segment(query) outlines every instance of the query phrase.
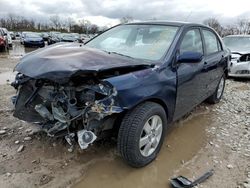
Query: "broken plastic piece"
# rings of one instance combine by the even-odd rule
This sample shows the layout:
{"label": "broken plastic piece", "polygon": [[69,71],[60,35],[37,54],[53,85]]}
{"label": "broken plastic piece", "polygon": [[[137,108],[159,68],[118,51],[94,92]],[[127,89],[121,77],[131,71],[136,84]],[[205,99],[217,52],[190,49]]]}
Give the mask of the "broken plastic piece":
{"label": "broken plastic piece", "polygon": [[93,143],[96,139],[97,138],[95,134],[92,131],[82,130],[77,132],[78,140],[79,145],[81,149],[85,149],[87,148],[89,144]]}
{"label": "broken plastic piece", "polygon": [[212,168],[211,170],[207,172],[200,177],[194,181],[193,182],[186,178],[182,176],[179,176],[170,180],[170,182],[173,188],[191,188],[203,182],[208,179],[208,178],[214,174],[214,170]]}
{"label": "broken plastic piece", "polygon": [[51,121],[55,120],[54,119],[54,117],[53,116],[45,106],[41,104],[39,104],[35,106],[35,109],[43,118],[48,119]]}
{"label": "broken plastic piece", "polygon": [[66,134],[65,139],[70,146],[73,146],[74,141],[75,133],[71,133],[67,135]]}

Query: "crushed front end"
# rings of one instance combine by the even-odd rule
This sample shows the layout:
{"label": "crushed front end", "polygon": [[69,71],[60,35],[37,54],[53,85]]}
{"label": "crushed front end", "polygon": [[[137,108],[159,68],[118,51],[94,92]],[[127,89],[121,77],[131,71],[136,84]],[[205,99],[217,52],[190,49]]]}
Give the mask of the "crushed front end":
{"label": "crushed front end", "polygon": [[73,78],[64,84],[45,79],[34,79],[18,72],[15,81],[11,84],[17,91],[17,95],[13,97],[13,102],[15,106],[14,116],[22,120],[38,124],[49,136],[64,136],[70,145],[76,137],[81,148],[84,149],[97,138],[104,129],[108,129],[106,125],[111,125],[114,121],[111,114],[119,113],[123,111],[122,109],[116,101],[117,91],[110,83],[96,79],[95,77]]}
{"label": "crushed front end", "polygon": [[236,53],[232,53],[232,57],[231,61],[229,65],[229,71],[228,75],[232,77],[239,77],[246,78],[250,78],[250,54],[244,54]]}

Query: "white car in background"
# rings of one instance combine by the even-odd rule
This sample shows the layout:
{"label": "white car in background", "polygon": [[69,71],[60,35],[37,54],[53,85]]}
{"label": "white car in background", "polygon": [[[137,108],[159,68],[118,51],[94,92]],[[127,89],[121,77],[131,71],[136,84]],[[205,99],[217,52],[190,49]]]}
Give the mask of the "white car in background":
{"label": "white car in background", "polygon": [[3,28],[4,34],[6,34],[6,39],[8,40],[6,40],[8,44],[8,47],[12,47],[12,38],[9,32],[6,28]]}
{"label": "white car in background", "polygon": [[230,49],[231,53],[231,61],[229,65],[228,66],[228,76],[235,77],[243,77],[250,78],[250,35],[231,35],[224,37],[223,40],[226,46]]}

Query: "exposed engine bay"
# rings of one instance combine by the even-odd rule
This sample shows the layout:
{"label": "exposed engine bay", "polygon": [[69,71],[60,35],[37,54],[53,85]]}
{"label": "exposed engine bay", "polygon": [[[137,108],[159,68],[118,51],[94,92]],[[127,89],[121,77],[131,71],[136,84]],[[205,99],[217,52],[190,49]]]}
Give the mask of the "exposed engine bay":
{"label": "exposed engine bay", "polygon": [[124,111],[116,102],[117,91],[112,85],[107,82],[96,79],[88,79],[83,82],[76,78],[72,79],[69,83],[61,84],[49,80],[41,79],[33,79],[24,75],[19,73],[12,85],[17,91],[17,95],[12,99],[15,106],[14,116],[25,121],[38,124],[50,136],[63,136],[71,146],[75,136],[77,136],[79,145],[83,149],[87,148],[89,144],[91,144],[104,129],[111,129],[115,119],[110,115]]}
{"label": "exposed engine bay", "polygon": [[239,62],[241,62],[250,61],[250,54],[244,54],[239,58]]}

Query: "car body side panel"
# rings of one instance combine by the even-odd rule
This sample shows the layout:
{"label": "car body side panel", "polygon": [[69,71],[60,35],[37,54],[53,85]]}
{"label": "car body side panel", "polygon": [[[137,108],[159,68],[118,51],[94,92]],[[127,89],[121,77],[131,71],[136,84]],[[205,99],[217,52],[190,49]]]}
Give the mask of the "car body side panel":
{"label": "car body side panel", "polygon": [[188,112],[191,111],[193,107],[197,105],[203,100],[205,91],[205,86],[203,70],[204,62],[202,61],[203,62],[195,63],[183,63],[178,66],[177,71],[178,72],[177,77],[178,80],[177,91],[175,114],[174,119],[176,120]]}
{"label": "car body side panel", "polygon": [[215,90],[217,86],[222,75],[223,75],[224,69],[223,67],[225,67],[224,64],[225,59],[223,55],[223,51],[207,56],[205,56],[205,60],[206,64],[204,66],[205,76],[207,84],[206,85],[206,93],[205,91],[206,97],[209,97]]}
{"label": "car body side panel", "polygon": [[[222,42],[216,33],[218,39],[222,44],[222,51],[212,55],[208,56],[205,55],[202,61],[198,63],[185,63],[177,65],[177,90],[176,105],[174,117],[174,120],[177,120],[188,112],[192,110],[195,106],[199,104],[212,95],[216,88],[222,75],[227,67],[227,62],[229,54],[225,50]],[[187,26],[183,28],[184,31],[182,35],[179,39],[177,46],[179,46],[182,40],[184,33],[189,30],[195,28],[204,28],[200,27]],[[204,55],[205,54],[205,47],[204,38],[201,32],[203,44]],[[178,49],[177,47],[175,54],[178,54]],[[208,29],[212,32],[215,33],[212,29]]]}
{"label": "car body side panel", "polygon": [[155,68],[151,69],[147,69],[119,76],[106,79],[106,81],[110,82],[116,89],[118,93],[118,101],[121,107],[125,109],[130,109],[142,102],[148,100],[158,99],[163,102],[167,108],[168,112],[168,117],[169,121],[172,121],[174,112],[176,95],[176,72],[171,69],[171,67],[166,67],[165,69],[161,69]]}
{"label": "car body side panel", "polygon": [[[206,90],[205,95],[206,93],[206,97],[205,99],[212,95],[217,87],[222,76],[225,72],[227,69],[227,65],[229,58],[230,54],[227,49],[226,49],[224,44],[218,34],[215,32],[210,28],[206,28],[202,27],[202,30],[205,31],[207,30],[215,34],[218,42],[218,46],[220,46],[220,51],[216,52],[212,54],[206,54],[207,52],[205,54],[204,59],[205,57],[205,63],[204,67],[206,83]],[[205,51],[207,50],[206,48],[204,34],[205,33],[201,32],[205,49]]]}

